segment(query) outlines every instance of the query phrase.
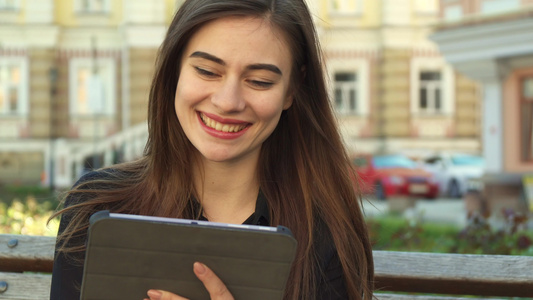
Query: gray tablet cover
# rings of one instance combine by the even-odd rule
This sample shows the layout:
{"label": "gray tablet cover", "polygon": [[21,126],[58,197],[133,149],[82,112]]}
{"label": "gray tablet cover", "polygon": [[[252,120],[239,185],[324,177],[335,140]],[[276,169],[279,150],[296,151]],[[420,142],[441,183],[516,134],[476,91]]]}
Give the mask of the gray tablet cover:
{"label": "gray tablet cover", "polygon": [[296,241],[286,227],[278,226],[277,231],[253,230],[238,228],[179,224],[161,221],[115,218],[110,216],[109,211],[101,211],[92,216],[90,224],[81,294],[81,300],[112,299],[144,299],[149,289],[160,289],[170,291],[187,298],[194,300],[210,299],[203,285],[193,273],[193,263],[198,260],[211,268],[226,285],[236,300],[265,300],[282,299],[285,286],[296,249]]}

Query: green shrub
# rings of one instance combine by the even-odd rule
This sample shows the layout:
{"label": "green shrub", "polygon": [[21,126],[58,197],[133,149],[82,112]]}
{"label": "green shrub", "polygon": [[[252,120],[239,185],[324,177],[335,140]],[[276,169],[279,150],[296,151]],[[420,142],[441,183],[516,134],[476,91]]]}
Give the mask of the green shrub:
{"label": "green shrub", "polygon": [[518,213],[512,210],[502,210],[503,224],[497,227],[490,222],[489,215],[484,216],[479,214],[474,214],[469,217],[467,226],[458,234],[457,241],[449,252],[462,253],[487,254],[514,255],[533,255],[533,230],[528,229],[528,216],[523,213]]}
{"label": "green shrub", "polygon": [[404,251],[433,252],[445,253],[449,251],[455,237],[459,233],[460,229],[453,225],[424,223],[419,218],[408,220],[399,216],[389,215],[385,216],[372,218],[367,219],[367,222],[374,250]]}
{"label": "green shrub", "polygon": [[491,225],[487,216],[474,215],[469,218],[467,226],[463,229],[450,225],[423,223],[420,218],[410,220],[397,216],[392,215],[370,218],[367,221],[374,250],[403,251],[474,254],[523,255],[533,255],[533,230],[528,229],[528,216],[510,211],[504,211],[504,224],[500,226]]}
{"label": "green shrub", "polygon": [[41,235],[50,236],[56,236],[59,224],[58,220],[53,220],[47,226],[46,222],[52,214],[55,208],[55,205],[53,201],[46,201],[39,203],[35,197],[30,196],[23,202],[17,198],[13,199],[9,205],[4,202],[0,201],[0,233],[9,234]]}
{"label": "green shrub", "polygon": [[56,192],[53,191],[48,188],[39,186],[22,186],[10,185],[8,186],[0,186],[0,201],[5,203],[9,206],[16,199],[25,199],[28,197],[33,197],[38,203],[47,202],[51,202],[57,205],[58,199]]}

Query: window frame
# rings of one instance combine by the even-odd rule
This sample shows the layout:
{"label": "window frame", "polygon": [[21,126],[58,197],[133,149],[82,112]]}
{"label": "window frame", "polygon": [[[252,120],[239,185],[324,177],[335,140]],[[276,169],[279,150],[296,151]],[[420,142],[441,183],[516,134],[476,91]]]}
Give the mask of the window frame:
{"label": "window frame", "polygon": [[[29,62],[27,57],[0,57],[0,76],[3,69],[8,65],[14,64],[20,66],[20,82],[18,85],[18,100],[17,107],[16,111],[10,112],[3,108],[9,105],[7,100],[0,109],[0,116],[4,117],[8,116],[23,117],[27,116],[29,112],[29,96],[28,98],[29,90]],[[0,82],[0,89],[5,89],[4,85],[8,85],[8,84]]]}
{"label": "window frame", "polygon": [[[415,57],[411,59],[410,89],[411,103],[410,107],[412,115],[421,116],[449,116],[455,114],[455,79],[453,69],[449,65],[445,63],[443,57]],[[431,110],[423,111],[420,106],[420,95],[421,83],[420,74],[425,71],[439,71],[441,74],[441,101],[441,108],[439,111]],[[444,91],[451,91],[447,93]]]}
{"label": "window frame", "polygon": [[[333,75],[333,99],[335,108],[340,114],[345,115],[358,115],[359,107],[358,103],[360,102],[358,90],[358,81],[359,77],[357,71],[340,71],[336,70]],[[350,81],[337,81],[336,78],[338,74],[347,74],[354,75],[354,80]],[[341,97],[342,101],[342,105],[340,110],[337,103],[337,89],[340,89],[342,94]],[[350,94],[353,89],[355,100],[355,106],[353,109],[351,103]]]}
{"label": "window frame", "polygon": [[[87,117],[89,118],[99,116],[115,116],[117,109],[117,69],[116,60],[112,58],[99,58],[95,59],[91,58],[71,58],[69,61],[69,115],[75,117]],[[105,96],[104,100],[103,111],[99,112],[91,111],[87,113],[79,113],[77,92],[78,94],[78,71],[82,68],[87,68],[92,69],[95,62],[99,68],[104,67],[109,68],[108,74],[100,74],[102,82],[108,83],[108,85],[104,86]],[[92,106],[89,102],[87,106]],[[85,96],[89,98],[89,94]]]}
{"label": "window frame", "polygon": [[[341,58],[330,58],[328,61],[329,76],[331,85],[329,89],[331,101],[336,113],[343,116],[367,116],[370,110],[369,108],[370,104],[369,95],[369,80],[370,76],[369,69],[369,62],[367,58],[357,58],[353,59]],[[346,113],[346,111],[339,111],[336,106],[335,91],[336,87],[335,76],[338,73],[355,73],[356,75],[355,85],[356,95],[356,100],[357,108],[353,111]]]}
{"label": "window frame", "polygon": [[[442,105],[443,85],[443,75],[441,70],[419,70],[419,92],[418,107],[420,114],[435,115],[441,114],[444,109]],[[440,78],[438,79],[421,79],[422,73],[437,73]],[[422,108],[421,103],[422,89],[424,88],[426,91],[426,108]],[[437,101],[436,92],[438,91],[440,95],[440,102],[437,109]]]}

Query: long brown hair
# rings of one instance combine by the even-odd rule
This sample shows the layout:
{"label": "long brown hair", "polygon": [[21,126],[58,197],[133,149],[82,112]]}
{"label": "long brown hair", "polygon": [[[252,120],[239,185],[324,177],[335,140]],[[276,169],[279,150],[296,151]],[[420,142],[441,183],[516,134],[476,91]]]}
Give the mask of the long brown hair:
{"label": "long brown hair", "polygon": [[[185,218],[196,218],[192,199],[197,196],[191,178],[192,165],[197,161],[197,154],[181,128],[174,109],[174,99],[179,73],[182,53],[191,36],[206,22],[228,16],[253,16],[263,18],[284,33],[293,57],[291,85],[293,89],[293,105],[282,116],[275,130],[262,146],[259,167],[260,187],[269,203],[272,226],[280,224],[289,227],[298,241],[297,258],[292,268],[284,299],[310,299],[315,297],[316,277],[320,271],[316,265],[316,250],[313,246],[317,226],[327,230],[336,249],[343,269],[345,284],[351,299],[372,299],[373,263],[371,247],[360,205],[361,200],[352,180],[353,174],[333,113],[326,87],[321,53],[312,18],[304,0],[187,0],[175,15],[159,52],[150,94],[148,119],[149,137],[142,159],[114,166],[100,172],[108,172],[106,178],[85,181],[70,191],[66,199],[77,199],[55,215],[66,213],[71,221],[58,238],[62,243],[85,233],[88,226],[88,218],[95,210],[103,208],[118,212]],[[83,250],[83,245],[68,249],[59,247],[64,251]]]}

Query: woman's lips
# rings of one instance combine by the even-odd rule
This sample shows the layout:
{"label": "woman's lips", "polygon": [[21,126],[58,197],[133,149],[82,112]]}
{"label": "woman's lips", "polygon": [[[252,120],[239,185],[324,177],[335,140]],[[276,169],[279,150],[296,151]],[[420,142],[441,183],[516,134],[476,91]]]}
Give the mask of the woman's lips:
{"label": "woman's lips", "polygon": [[239,123],[235,123],[219,122],[209,117],[204,113],[199,113],[201,119],[204,124],[208,127],[216,130],[219,131],[227,133],[233,133],[238,132],[246,128],[249,124],[250,123],[245,123],[241,122]]}
{"label": "woman's lips", "polygon": [[250,127],[251,123],[244,122],[237,120],[222,119],[216,116],[208,114],[201,112],[197,114],[200,123],[206,132],[212,136],[217,138],[226,139],[234,139],[239,137],[243,135],[247,130]]}

